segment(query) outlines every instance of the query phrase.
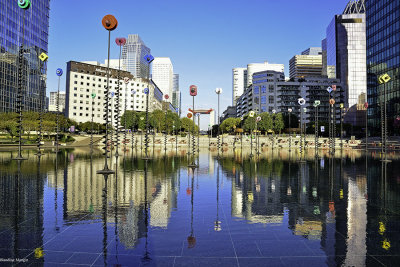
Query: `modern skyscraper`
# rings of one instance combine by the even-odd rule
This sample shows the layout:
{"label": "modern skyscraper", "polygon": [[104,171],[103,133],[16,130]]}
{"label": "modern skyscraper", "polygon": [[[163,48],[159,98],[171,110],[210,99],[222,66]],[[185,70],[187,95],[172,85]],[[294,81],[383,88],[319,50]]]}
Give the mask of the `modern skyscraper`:
{"label": "modern skyscraper", "polygon": [[247,68],[235,68],[232,70],[233,78],[233,82],[232,101],[232,105],[235,106],[237,100],[243,93],[247,84]]}
{"label": "modern skyscraper", "polygon": [[347,111],[345,117],[345,121],[352,124],[361,126],[365,124],[362,114],[365,110],[363,106],[366,99],[366,89],[367,85],[366,68],[366,35],[365,12],[365,7],[364,0],[350,0],[344,11],[341,15],[336,15],[328,26],[326,34],[327,50],[327,68],[334,67],[336,71],[336,78],[341,80],[344,92],[344,104]]}
{"label": "modern skyscraper", "polygon": [[147,47],[141,39],[138,34],[129,34],[126,43],[122,49],[123,69],[130,72],[135,78],[148,78],[149,72],[149,64],[145,61],[144,57],[146,54],[150,54],[150,48]]}
{"label": "modern skyscraper", "polygon": [[[37,0],[33,1],[31,7],[25,11],[18,6],[18,1],[10,0],[2,0],[0,3],[0,112],[5,112],[16,111],[16,103],[18,88],[18,55],[21,44],[26,51],[23,56],[22,93],[23,91],[23,108],[26,110],[38,111],[40,107],[45,107],[46,87],[45,79],[47,66],[45,63],[40,70],[40,61],[38,57],[42,52],[47,54],[48,46],[49,10],[50,0]],[[23,26],[23,19],[25,13],[25,22]],[[24,39],[23,36],[22,29],[24,29]]]}
{"label": "modern skyscraper", "polygon": [[[368,123],[378,134],[380,126],[380,103],[383,99],[384,86],[386,86],[386,97],[388,130],[389,134],[393,133],[393,127],[399,127],[400,120],[398,120],[400,113],[400,18],[400,1],[366,0],[366,15],[367,55],[367,68],[368,82],[367,86],[368,94]],[[378,84],[378,77],[386,73],[392,78],[387,84]]]}
{"label": "modern skyscraper", "polygon": [[296,55],[289,60],[289,66],[290,78],[299,78],[312,77],[321,76],[322,72],[322,49],[319,47],[310,47],[301,53],[301,55]]}
{"label": "modern skyscraper", "polygon": [[172,102],[173,80],[173,66],[171,61],[169,57],[155,57],[154,61],[152,63],[152,79],[160,89],[164,95],[168,94],[170,99],[166,100],[171,103]]}
{"label": "modern skyscraper", "polygon": [[178,113],[180,116],[181,112],[181,93],[179,87],[179,74],[173,74],[173,89],[172,100],[172,104],[175,108],[179,108],[179,111]]}

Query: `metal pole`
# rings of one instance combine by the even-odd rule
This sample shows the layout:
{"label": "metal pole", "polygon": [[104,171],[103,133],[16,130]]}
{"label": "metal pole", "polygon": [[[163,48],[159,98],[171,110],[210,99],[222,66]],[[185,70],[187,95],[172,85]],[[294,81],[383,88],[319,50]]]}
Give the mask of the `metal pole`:
{"label": "metal pole", "polygon": [[198,148],[198,152],[199,154],[200,144],[200,138],[199,140],[200,136],[200,113],[198,113],[198,144],[197,142]]}
{"label": "metal pole", "polygon": [[340,145],[342,150],[343,146],[343,108],[341,108],[340,111],[340,123],[341,121],[340,129],[341,127],[340,132]]}
{"label": "metal pole", "polygon": [[119,155],[119,141],[120,123],[120,107],[119,103],[120,99],[120,62],[122,50],[122,46],[120,46],[119,60],[119,64],[117,76],[117,83],[118,81],[117,87],[116,94],[117,92],[116,103],[116,107],[115,112],[116,114],[114,115],[116,120],[116,132],[117,130],[116,139],[116,152],[115,156],[118,157]]}
{"label": "metal pole", "polygon": [[388,83],[384,83],[384,126],[384,145],[385,161],[387,160],[387,134],[388,132],[387,127],[387,112],[386,95],[386,84]]}
{"label": "metal pole", "polygon": [[217,136],[217,140],[218,154],[219,156],[220,144],[220,95],[218,92],[218,123]]}
{"label": "metal pole", "polygon": [[314,143],[315,147],[315,152],[317,158],[318,156],[318,151],[319,133],[318,114],[318,107],[316,104],[315,109],[315,145]]}
{"label": "metal pole", "polygon": [[291,152],[291,112],[289,112],[289,152]]}
{"label": "metal pole", "polygon": [[368,107],[366,107],[366,114],[365,118],[366,122],[365,124],[366,128],[366,139],[365,150],[368,151]]}
{"label": "metal pole", "polygon": [[110,111],[109,104],[109,81],[110,71],[109,67],[110,49],[110,37],[111,31],[108,31],[109,35],[108,36],[108,51],[107,72],[107,83],[105,93],[105,109],[104,120],[105,122],[104,149],[105,150],[104,157],[105,162],[103,170],[97,171],[97,173],[102,174],[107,174],[114,173],[114,171],[110,170],[108,167],[108,163],[107,161],[108,157],[109,129],[109,109]]}

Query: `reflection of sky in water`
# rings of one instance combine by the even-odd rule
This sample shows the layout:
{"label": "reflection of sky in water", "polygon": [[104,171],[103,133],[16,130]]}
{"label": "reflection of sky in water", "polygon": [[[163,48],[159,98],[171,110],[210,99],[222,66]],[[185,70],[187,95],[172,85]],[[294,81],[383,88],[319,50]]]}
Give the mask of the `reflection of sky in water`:
{"label": "reflection of sky in water", "polygon": [[[118,159],[112,158],[111,167],[117,170],[117,176],[109,176],[106,180],[95,172],[103,167],[104,161],[99,155],[90,156],[83,150],[59,153],[57,164],[55,153],[46,153],[41,159],[39,175],[37,158],[31,152],[19,167],[8,152],[0,152],[1,217],[0,224],[1,258],[26,258],[31,262],[118,264],[125,260],[166,263],[172,260],[191,265],[193,258],[219,258],[223,264],[243,262],[244,267],[252,262],[247,260],[265,257],[276,259],[280,264],[291,264],[291,260],[281,257],[300,256],[318,265],[362,265],[382,262],[391,265],[384,256],[398,253],[400,190],[397,159],[387,165],[386,170],[375,154],[366,159],[360,151],[346,151],[344,159],[336,152],[335,158],[315,159],[312,151],[305,155],[306,162],[300,164],[298,151],[265,151],[262,156],[249,160],[249,151],[228,151],[220,154],[221,158],[217,159],[217,153],[202,152],[196,161],[201,166],[193,171],[189,168],[186,153],[169,151],[166,158],[162,152],[154,153],[155,158],[146,163],[134,153]],[[40,258],[40,251],[33,252],[39,248],[44,249],[44,256]]]}

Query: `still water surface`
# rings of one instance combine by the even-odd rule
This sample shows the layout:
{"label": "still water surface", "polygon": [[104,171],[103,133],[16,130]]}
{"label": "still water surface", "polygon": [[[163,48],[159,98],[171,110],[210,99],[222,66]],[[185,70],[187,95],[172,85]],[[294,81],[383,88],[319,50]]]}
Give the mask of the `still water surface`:
{"label": "still water surface", "polygon": [[15,264],[38,266],[63,266],[81,264],[96,266],[363,266],[400,266],[400,161],[397,155],[390,155],[392,162],[384,164],[376,154],[365,155],[358,151],[338,152],[332,159],[323,154],[317,160],[311,152],[305,156],[305,162],[300,162],[297,152],[269,151],[250,159],[247,152],[227,151],[218,158],[216,152],[202,151],[196,161],[200,168],[190,169],[186,151],[156,151],[146,164],[141,155],[131,152],[120,156],[117,161],[113,155],[111,166],[117,174],[106,177],[95,173],[105,165],[101,154],[77,149],[63,151],[57,155],[48,150],[39,162],[33,151],[24,151],[25,161],[15,161],[16,152],[0,152],[0,265]]}

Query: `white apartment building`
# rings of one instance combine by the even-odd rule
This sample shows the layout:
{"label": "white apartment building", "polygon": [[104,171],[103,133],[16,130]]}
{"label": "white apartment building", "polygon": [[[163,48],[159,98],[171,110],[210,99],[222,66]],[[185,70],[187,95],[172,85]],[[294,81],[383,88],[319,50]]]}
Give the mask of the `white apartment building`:
{"label": "white apartment building", "polygon": [[247,65],[247,82],[246,87],[250,86],[253,82],[253,75],[255,72],[268,71],[284,72],[284,64],[271,64],[266,61],[263,63],[251,63]]}
{"label": "white apartment building", "polygon": [[245,87],[247,83],[247,68],[234,68],[233,70],[232,68],[233,82],[232,80],[233,85],[232,98],[232,105],[235,106],[238,98],[243,94]]}
{"label": "white apartment building", "polygon": [[[96,62],[96,64],[89,64],[80,62],[70,61],[67,63],[66,86],[66,108],[65,113],[67,117],[80,123],[90,121],[91,119],[91,113],[93,110],[93,121],[99,123],[105,123],[103,118],[105,106],[105,90],[107,83],[107,68]],[[126,99],[127,110],[145,111],[146,107],[146,99],[144,89],[149,87],[148,80],[140,78],[134,78],[132,74],[126,71],[119,71],[120,83],[120,117],[124,113]],[[116,105],[116,93],[118,82],[118,69],[110,69],[110,75],[109,84],[110,88],[109,103],[111,110],[115,113]],[[160,90],[150,82],[149,103],[149,110],[150,112],[156,109],[161,109],[161,105],[163,96]],[[124,76],[131,79],[127,85],[123,81]],[[111,112],[109,115],[111,122]]]}
{"label": "white apartment building", "polygon": [[164,95],[168,94],[169,98],[167,101],[171,103],[172,103],[173,81],[173,66],[171,61],[169,57],[155,57],[154,61],[152,63],[152,79],[155,83],[160,89]]}
{"label": "white apartment building", "polygon": [[[49,105],[49,111],[52,112],[56,112],[57,110],[57,92],[50,92]],[[59,94],[59,111],[60,113],[64,113],[65,109],[65,105],[66,93],[65,91],[60,91]]]}

